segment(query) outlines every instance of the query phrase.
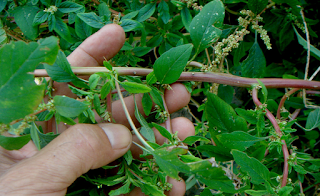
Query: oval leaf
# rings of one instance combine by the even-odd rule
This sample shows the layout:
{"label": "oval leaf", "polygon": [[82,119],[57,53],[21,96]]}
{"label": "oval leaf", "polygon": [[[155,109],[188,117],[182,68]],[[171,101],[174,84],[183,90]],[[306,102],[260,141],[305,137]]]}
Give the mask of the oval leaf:
{"label": "oval leaf", "polygon": [[123,88],[130,93],[146,93],[152,91],[150,90],[152,89],[147,86],[143,84],[132,82],[122,82],[120,83]]}
{"label": "oval leaf", "polygon": [[220,27],[223,23],[224,18],[225,14],[225,11],[223,3],[219,0],[214,0],[203,7],[202,11],[197,15],[193,19],[190,24],[189,30],[190,32],[190,36],[195,47],[196,53],[200,52],[206,48],[219,38],[222,32],[221,30],[216,27]]}
{"label": "oval leaf", "polygon": [[154,73],[159,82],[163,84],[170,84],[176,82],[179,78],[185,67],[189,59],[192,49],[193,46],[190,44],[186,44],[171,49],[161,55],[156,61],[154,65]]}
{"label": "oval leaf", "polygon": [[18,137],[8,137],[0,135],[0,146],[7,150],[16,150],[20,149],[29,142],[31,138],[30,134],[26,135]]}
{"label": "oval leaf", "polygon": [[1,71],[0,82],[0,123],[4,123],[6,124],[16,119],[22,118],[34,111],[43,98],[44,86],[42,85],[37,85],[34,81],[34,77],[27,72],[31,72],[41,63],[53,64],[56,58],[58,51],[58,39],[55,37],[49,37],[39,43],[32,42],[27,44],[23,42],[12,42],[0,48],[0,67]]}
{"label": "oval leaf", "polygon": [[76,117],[88,108],[86,104],[83,103],[72,98],[64,96],[55,96],[53,100],[54,100],[54,103],[56,111],[62,116],[69,117]]}

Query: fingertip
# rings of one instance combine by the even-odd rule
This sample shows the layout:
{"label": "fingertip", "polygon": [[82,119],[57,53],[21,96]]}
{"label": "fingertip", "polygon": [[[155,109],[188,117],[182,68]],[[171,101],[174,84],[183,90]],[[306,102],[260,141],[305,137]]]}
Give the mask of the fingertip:
{"label": "fingertip", "polygon": [[129,149],[130,146],[132,141],[132,137],[131,133],[128,128],[123,125],[119,124],[103,123],[105,124],[98,124],[104,131],[108,137],[109,140],[113,150],[116,150]]}
{"label": "fingertip", "polygon": [[191,96],[191,95],[183,84],[179,83],[173,83],[175,84],[171,84],[171,86],[172,90],[166,90],[165,93],[165,97],[166,103],[170,113],[172,113],[182,108],[188,104],[190,100]]}
{"label": "fingertip", "polygon": [[185,183],[182,179],[178,180],[170,178],[168,178],[168,182],[172,184],[172,189],[170,191],[166,192],[166,195],[169,196],[183,196],[185,194],[186,190],[186,185]]}
{"label": "fingertip", "polygon": [[195,129],[193,123],[188,119],[184,117],[177,117],[172,120],[172,128],[174,132],[178,132],[178,138],[179,136],[180,140],[183,140],[188,137],[191,136],[195,135]]}

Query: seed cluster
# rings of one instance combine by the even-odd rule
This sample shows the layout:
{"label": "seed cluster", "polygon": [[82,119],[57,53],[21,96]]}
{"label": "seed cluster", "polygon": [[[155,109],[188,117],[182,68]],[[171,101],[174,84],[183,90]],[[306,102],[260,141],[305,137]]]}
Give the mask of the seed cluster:
{"label": "seed cluster", "polygon": [[240,13],[246,17],[239,16],[238,20],[239,26],[235,31],[234,33],[230,35],[226,38],[222,39],[222,41],[217,43],[214,47],[215,58],[212,62],[212,65],[205,65],[202,67],[202,71],[211,71],[211,72],[216,70],[218,66],[220,66],[224,60],[225,57],[230,54],[230,52],[234,49],[239,47],[239,42],[243,40],[244,36],[250,33],[251,32],[247,30],[249,25],[251,24],[252,29],[256,30],[260,35],[260,37],[264,42],[268,50],[272,49],[271,48],[271,45],[269,36],[267,35],[267,31],[260,25],[257,24],[263,20],[263,18],[259,15],[255,15],[252,11],[248,10],[242,10]]}

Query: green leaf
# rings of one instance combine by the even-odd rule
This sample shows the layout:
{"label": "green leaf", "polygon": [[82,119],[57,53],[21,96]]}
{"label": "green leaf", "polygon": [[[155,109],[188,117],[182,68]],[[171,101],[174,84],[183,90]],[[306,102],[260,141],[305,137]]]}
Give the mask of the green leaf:
{"label": "green leaf", "polygon": [[126,179],[126,176],[114,175],[116,176],[113,176],[105,178],[92,179],[90,179],[94,182],[105,185],[109,186],[113,186],[122,182]]}
{"label": "green leaf", "polygon": [[266,190],[245,190],[245,194],[246,193],[252,196],[258,196],[269,195],[269,192]]}
{"label": "green leaf", "polygon": [[278,195],[281,196],[290,196],[291,194],[289,193],[293,191],[293,187],[291,186],[283,186],[285,187],[281,187],[278,192]]}
{"label": "green leaf", "polygon": [[127,165],[130,165],[132,163],[133,157],[131,151],[132,150],[128,150],[124,156],[123,156],[125,159],[127,163]]}
{"label": "green leaf", "polygon": [[216,137],[220,142],[222,145],[230,149],[236,149],[241,151],[245,151],[247,148],[251,146],[255,143],[259,141],[267,139],[268,138],[262,137],[256,137],[249,134],[245,132],[239,131],[235,131],[231,133],[224,133],[216,136]]}
{"label": "green leaf", "polygon": [[138,15],[139,11],[138,9],[137,11],[133,11],[129,13],[128,13],[124,16],[121,18],[121,21],[125,19],[131,19]]}
{"label": "green leaf", "polygon": [[100,111],[100,99],[98,94],[94,94],[93,101],[94,108],[98,114],[102,113]]}
{"label": "green leaf", "polygon": [[101,18],[97,16],[94,12],[89,12],[91,13],[78,13],[77,16],[87,24],[92,27],[100,29],[101,28],[105,25]]}
{"label": "green leaf", "polygon": [[181,11],[181,18],[184,25],[187,31],[190,32],[190,26],[192,19],[192,15],[190,13],[189,9],[186,7],[184,7]]}
{"label": "green leaf", "polygon": [[100,79],[100,76],[97,74],[92,74],[89,78],[89,86],[91,90],[95,89],[97,86]]}
{"label": "green leaf", "polygon": [[120,83],[123,88],[130,93],[146,93],[151,91],[151,90],[147,85],[139,83],[131,82],[122,82]]}
{"label": "green leaf", "polygon": [[178,159],[177,155],[181,154],[185,154],[187,150],[180,148],[173,148],[172,150],[168,150],[165,148],[160,148],[153,151],[151,152],[153,155],[157,163],[161,169],[161,170],[165,172],[165,174],[175,179],[180,179],[178,174],[180,170],[179,169],[179,165],[181,168],[181,164],[183,167],[183,162],[182,162]]}
{"label": "green leaf", "polygon": [[255,42],[250,49],[248,57],[241,63],[241,69],[242,75],[243,77],[258,78],[262,78],[265,72],[266,66],[266,60],[264,55],[260,47],[259,46],[258,42]]}
{"label": "green leaf", "polygon": [[74,74],[68,61],[64,53],[60,50],[59,49],[58,55],[55,62],[52,66],[47,64],[44,64],[44,66],[48,74],[51,78],[53,80],[59,82],[71,82],[77,80],[78,80],[77,76]]}
{"label": "green leaf", "polygon": [[197,146],[197,150],[198,150],[204,154],[208,155],[210,157],[216,157],[214,158],[218,161],[229,161],[233,159],[233,158],[230,153],[230,149],[229,149],[225,147],[220,146],[206,145],[199,145],[201,146]]}
{"label": "green leaf", "polygon": [[222,31],[218,28],[222,26],[225,14],[225,11],[223,3],[219,0],[214,0],[204,6],[199,14],[194,17],[190,24],[189,30],[190,32],[190,36],[194,45],[194,46],[196,53],[200,53],[203,50],[209,46],[214,42],[217,41],[220,36],[222,32]]}
{"label": "green leaf", "polygon": [[192,49],[192,45],[190,44],[186,44],[171,49],[164,53],[155,61],[154,66],[154,73],[158,81],[162,84],[169,84],[173,83],[178,80],[185,67],[186,66],[190,56]]}
{"label": "green leaf", "polygon": [[68,27],[66,23],[64,23],[64,21],[60,18],[56,18],[55,27],[54,25],[54,30],[60,37],[64,39],[68,42],[70,43],[74,43],[76,42],[75,38],[72,37]]}
{"label": "green leaf", "polygon": [[149,47],[136,47],[132,49],[133,54],[136,56],[141,57],[145,55],[151,51],[151,48]]}
{"label": "green leaf", "polygon": [[233,99],[234,89],[232,86],[220,84],[218,88],[218,97],[219,97],[227,103],[229,104],[231,103]]}
{"label": "green leaf", "polygon": [[124,185],[117,189],[113,190],[112,190],[109,192],[109,196],[117,196],[123,194],[129,193],[130,191],[130,187],[131,183],[130,182],[126,182]]}
{"label": "green leaf", "polygon": [[257,80],[262,89],[262,92],[261,90],[264,99],[263,99],[262,103],[266,103],[267,102],[268,92],[268,91],[265,85],[258,79]]}
{"label": "green leaf", "polygon": [[187,137],[184,141],[183,139],[183,143],[185,143],[189,145],[193,145],[195,142],[201,141],[200,142],[208,143],[212,142],[210,140],[204,137],[200,136],[191,136]]}
{"label": "green leaf", "polygon": [[108,20],[109,22],[111,15],[111,13],[108,6],[105,2],[101,2],[98,7],[99,16],[104,16],[107,22]]}
{"label": "green leaf", "polygon": [[268,0],[248,0],[248,6],[251,11],[256,14],[259,14],[263,9],[267,7],[268,3]]}
{"label": "green leaf", "polygon": [[31,138],[38,149],[39,150],[43,148],[54,139],[58,136],[60,135],[58,134],[52,134],[52,132],[50,133],[45,134],[41,133],[37,127],[33,122],[30,130]]}
{"label": "green leaf", "polygon": [[152,109],[153,103],[151,98],[149,94],[148,93],[144,93],[141,101],[143,108],[143,110],[146,116],[150,116],[149,115]]}
{"label": "green leaf", "polygon": [[27,6],[20,6],[15,8],[14,13],[14,18],[16,23],[24,34],[26,36],[30,39],[33,40],[37,38],[39,34],[39,30],[38,26],[33,26],[33,20],[39,10],[39,8],[35,6],[31,6],[25,5]]}
{"label": "green leaf", "polygon": [[251,182],[254,184],[260,184],[265,182],[269,180],[270,178],[270,173],[266,166],[264,166],[261,162],[254,158],[250,157],[245,153],[238,150],[232,150],[231,152],[236,162],[241,168],[241,170],[248,173],[248,174],[251,178]]}
{"label": "green leaf", "polygon": [[150,86],[151,85],[157,82],[157,78],[155,76],[154,71],[150,72],[146,77],[147,82]]}
{"label": "green leaf", "polygon": [[123,19],[125,20],[121,20],[121,24],[119,25],[125,30],[123,31],[127,32],[143,28],[143,25],[139,22],[134,20],[128,19]]}
{"label": "green leaf", "polygon": [[239,116],[243,117],[245,120],[251,124],[257,124],[257,115],[256,111],[252,110],[247,110],[240,108],[236,108],[235,110]]}
{"label": "green leaf", "polygon": [[[298,39],[299,44],[303,46],[303,48],[307,50],[308,49],[307,45],[307,41],[302,37],[301,36],[297,31],[295,27],[293,27],[296,35]],[[310,45],[310,50],[311,54],[317,58],[319,61],[320,59],[320,50],[315,47],[312,45]]]}
{"label": "green leaf", "polygon": [[162,136],[166,138],[170,141],[173,142],[173,139],[171,133],[165,128],[157,124],[152,122],[152,124],[159,132]]}
{"label": "green leaf", "polygon": [[111,86],[110,82],[106,82],[108,83],[105,83],[101,89],[101,99],[105,99],[108,94],[109,94],[111,90]]}
{"label": "green leaf", "polygon": [[18,150],[20,149],[30,141],[31,137],[31,135],[30,134],[26,135],[17,137],[8,137],[1,135],[0,136],[0,146],[7,150]]}
{"label": "green leaf", "polygon": [[69,1],[65,1],[63,2],[59,5],[58,10],[59,11],[63,13],[67,13],[74,12],[78,11],[83,8],[83,6],[73,2]]}
{"label": "green leaf", "polygon": [[55,96],[53,100],[54,100],[54,105],[57,112],[58,113],[62,116],[69,117],[76,117],[84,111],[88,109],[88,106],[85,104],[79,101],[69,97],[63,96]]}
{"label": "green leaf", "polygon": [[92,27],[87,24],[82,20],[78,17],[76,17],[75,22],[75,31],[78,37],[84,40],[85,39],[91,35],[92,33]]}
{"label": "green leaf", "polygon": [[33,26],[35,26],[45,22],[47,20],[50,13],[48,12],[47,12],[42,11],[38,12],[34,18],[33,22]]}
{"label": "green leaf", "polygon": [[164,191],[159,189],[161,188],[152,183],[145,181],[137,181],[142,183],[139,183],[139,187],[140,187],[142,192],[146,195],[159,196],[167,196],[162,192]]}
{"label": "green leaf", "polygon": [[35,43],[37,42],[31,42],[27,44],[23,42],[12,42],[0,48],[0,67],[1,71],[0,76],[0,123],[4,123],[7,124],[14,120],[25,117],[27,115],[32,113],[43,99],[44,85],[36,85],[34,78],[29,72],[33,72],[40,63],[44,63],[53,64],[56,58],[58,51],[58,39],[55,37],[50,37]]}
{"label": "green leaf", "polygon": [[320,126],[320,108],[318,108],[309,113],[306,124],[306,129],[307,129],[311,130],[316,128]]}
{"label": "green leaf", "polygon": [[147,122],[143,116],[139,111],[138,106],[137,108],[137,104],[135,101],[135,116],[139,123],[140,123],[141,127],[140,132],[148,141],[152,142],[156,142],[154,132],[150,127]]}
{"label": "green leaf", "polygon": [[5,30],[3,28],[2,22],[0,18],[0,47],[3,43],[4,45],[7,41],[7,36]]}
{"label": "green leaf", "polygon": [[211,130],[211,136],[213,136],[220,132],[225,133],[225,132],[242,131],[247,131],[247,124],[245,120],[237,115],[232,107],[222,100],[216,95],[208,92],[207,97],[207,102],[205,106],[205,114],[209,122],[209,127]]}
{"label": "green leaf", "polygon": [[136,19],[138,22],[142,22],[146,20],[150,17],[152,16],[155,11],[156,7],[156,3],[151,3],[147,4],[139,10],[139,12],[136,18]]}
{"label": "green leaf", "polygon": [[281,25],[281,29],[279,37],[280,46],[280,50],[283,51],[294,39],[294,32],[292,27],[292,23],[291,20],[288,20],[285,22],[286,23]]}
{"label": "green leaf", "polygon": [[162,93],[156,88],[152,86],[150,86],[152,90],[151,89],[150,94],[154,103],[159,106],[162,110],[166,110],[165,109],[163,105],[163,101],[161,95]]}
{"label": "green leaf", "polygon": [[169,22],[170,16],[169,11],[169,7],[167,3],[163,0],[158,4],[158,11],[160,14],[160,16],[164,24],[167,24]]}
{"label": "green leaf", "polygon": [[[7,0],[0,0],[0,12],[4,9],[7,3]],[[0,41],[0,43],[1,43],[1,42]]]}
{"label": "green leaf", "polygon": [[308,173],[309,172],[302,167],[302,166],[294,164],[293,167],[296,172],[300,174],[304,174],[303,175]]}
{"label": "green leaf", "polygon": [[50,33],[53,29],[54,29],[56,24],[56,20],[55,15],[51,14],[48,16],[48,25]]}

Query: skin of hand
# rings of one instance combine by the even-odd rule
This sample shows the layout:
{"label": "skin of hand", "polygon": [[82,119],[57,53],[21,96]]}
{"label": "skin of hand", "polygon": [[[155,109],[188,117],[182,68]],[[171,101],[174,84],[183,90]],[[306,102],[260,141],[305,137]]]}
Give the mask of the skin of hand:
{"label": "skin of hand", "polygon": [[[96,125],[86,124],[78,124],[68,128],[44,148],[38,151],[32,141],[19,150],[8,151],[0,147],[0,195],[65,195],[67,189],[77,178],[91,169],[95,169],[108,164],[125,154],[127,150],[131,149],[133,155],[136,159],[142,151],[134,145],[131,145],[132,140],[137,141],[136,136],[132,136],[129,130],[129,126],[119,101],[115,101],[112,106],[113,110],[113,117],[118,124],[100,124]],[[72,66],[100,66],[105,58],[110,60],[121,48],[125,40],[125,35],[122,28],[116,24],[107,25],[83,42],[73,53],[69,55],[68,60]],[[174,112],[184,107],[190,101],[190,95],[182,84],[176,83],[171,86],[173,90],[165,91],[165,99],[170,113]],[[194,128],[192,123],[186,118],[180,117],[172,120],[172,129],[174,132],[178,131],[178,136],[182,140],[191,135],[194,135]],[[182,180],[178,181],[169,178],[168,181],[173,184],[173,189],[165,194],[171,196],[185,195],[185,184]],[[65,83],[55,83],[55,94],[73,96]],[[133,96],[125,98],[125,101],[132,117],[134,117],[134,107]],[[160,144],[164,143],[165,139],[160,135],[158,131],[155,131],[156,140]],[[129,195],[144,195],[139,188],[135,188]],[[136,95],[137,103],[141,103],[141,95]],[[143,112],[141,104],[138,106]],[[137,120],[133,121],[138,125]]]}

